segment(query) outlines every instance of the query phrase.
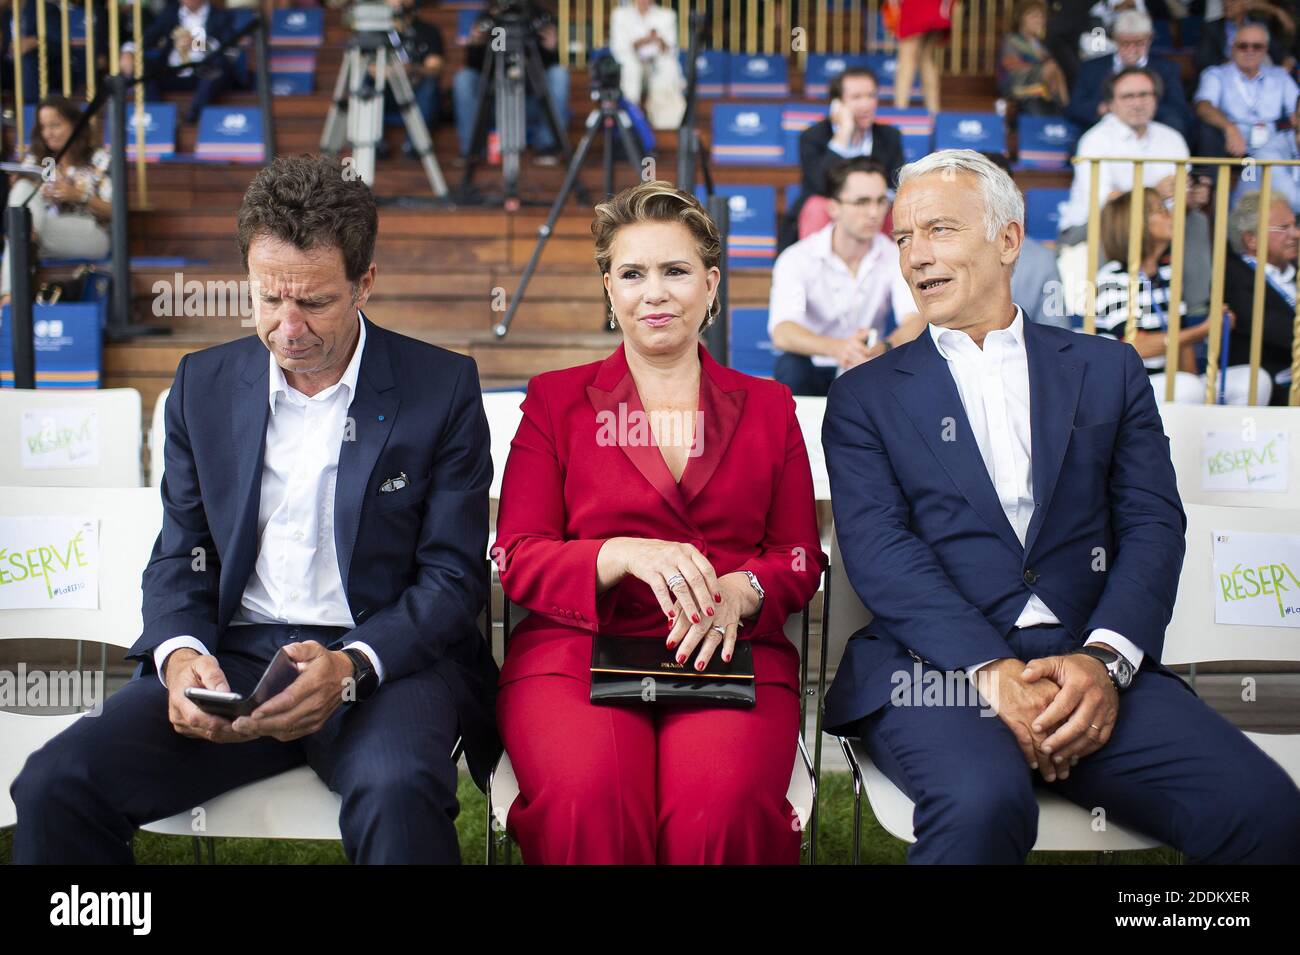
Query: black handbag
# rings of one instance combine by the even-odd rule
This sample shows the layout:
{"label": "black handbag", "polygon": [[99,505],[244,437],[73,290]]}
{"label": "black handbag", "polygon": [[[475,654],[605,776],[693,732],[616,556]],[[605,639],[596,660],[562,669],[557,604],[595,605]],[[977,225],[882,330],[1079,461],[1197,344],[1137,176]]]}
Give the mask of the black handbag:
{"label": "black handbag", "polygon": [[755,687],[751,644],[746,640],[737,640],[731,661],[723,661],[717,651],[704,671],[695,671],[693,658],[682,664],[676,661],[677,649],[668,649],[661,638],[596,635],[593,639],[591,671],[591,703],[622,705],[644,703],[741,707],[755,706]]}

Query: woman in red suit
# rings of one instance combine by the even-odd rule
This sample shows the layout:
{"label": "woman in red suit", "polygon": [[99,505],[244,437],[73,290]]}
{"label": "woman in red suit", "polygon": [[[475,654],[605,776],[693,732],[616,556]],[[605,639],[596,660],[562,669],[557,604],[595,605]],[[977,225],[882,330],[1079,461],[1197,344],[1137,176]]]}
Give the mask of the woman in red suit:
{"label": "woman in red suit", "polygon": [[[798,656],[781,628],[814,596],[826,559],[819,546],[810,469],[791,394],[785,386],[722,368],[700,344],[699,334],[715,305],[721,250],[719,233],[697,200],[662,181],[636,185],[597,207],[592,233],[610,308],[623,333],[623,344],[604,361],[541,375],[531,380],[504,474],[495,553],[505,595],[531,612],[513,632],[500,678],[497,719],[522,792],[506,821],[529,863],[798,863],[800,832],[786,797],[799,729]],[[751,642],[756,689],[753,709],[592,705],[589,692],[592,639],[596,632],[665,641],[684,662],[700,647],[697,668],[717,653],[729,660],[738,639]]]}

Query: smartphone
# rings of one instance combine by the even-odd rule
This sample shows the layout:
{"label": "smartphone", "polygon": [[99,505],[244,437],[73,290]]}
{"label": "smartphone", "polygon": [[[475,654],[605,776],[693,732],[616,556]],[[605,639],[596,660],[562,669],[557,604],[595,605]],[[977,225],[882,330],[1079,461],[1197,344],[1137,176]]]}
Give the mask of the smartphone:
{"label": "smartphone", "polygon": [[206,713],[232,720],[238,717],[251,714],[256,708],[288,687],[298,676],[297,664],[281,649],[277,652],[252,693],[246,696],[233,692],[217,691],[204,688],[190,687],[185,690],[185,696]]}

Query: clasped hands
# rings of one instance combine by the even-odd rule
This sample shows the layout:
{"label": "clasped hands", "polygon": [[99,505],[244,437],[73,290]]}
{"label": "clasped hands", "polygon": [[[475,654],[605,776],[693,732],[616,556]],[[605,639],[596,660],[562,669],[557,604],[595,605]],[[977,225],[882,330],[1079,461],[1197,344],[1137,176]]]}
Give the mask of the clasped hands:
{"label": "clasped hands", "polygon": [[221,743],[244,742],[266,736],[286,742],[315,733],[343,701],[343,691],[354,670],[350,657],[341,651],[329,651],[316,640],[285,644],[284,651],[297,664],[299,675],[290,686],[258,707],[251,715],[239,717],[233,721],[204,712],[185,696],[185,688],[194,687],[229,692],[229,684],[215,656],[202,654],[191,648],[178,649],[166,656],[164,679],[168,692],[169,721],[180,735]]}
{"label": "clasped hands", "polygon": [[1014,658],[997,659],[975,673],[978,691],[1013,734],[1029,767],[1038,770],[1046,782],[1066,779],[1078,761],[1105,746],[1112,734],[1118,714],[1118,694],[1102,661],[1082,653],[1037,658],[1026,663]]}

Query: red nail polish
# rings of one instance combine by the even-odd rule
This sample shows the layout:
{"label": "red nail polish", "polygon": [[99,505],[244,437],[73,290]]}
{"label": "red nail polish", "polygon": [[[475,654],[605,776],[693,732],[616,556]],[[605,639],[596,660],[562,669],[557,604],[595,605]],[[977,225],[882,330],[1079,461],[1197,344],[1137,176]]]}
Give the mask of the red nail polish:
{"label": "red nail polish", "polygon": [[721,603],[722,597],[720,593],[714,593],[713,596],[716,603]]}
{"label": "red nail polish", "polygon": [[679,654],[676,658],[677,663],[684,663],[686,658],[684,654]]}
{"label": "red nail polish", "polygon": [[703,670],[705,665],[703,661],[698,661],[696,664],[696,670]]}
{"label": "red nail polish", "polygon": [[667,614],[670,619],[674,618],[675,614],[675,610],[669,609],[667,613]]}
{"label": "red nail polish", "polygon": [[691,614],[691,619],[693,623],[697,624],[700,622],[700,618],[698,614]]}
{"label": "red nail polish", "polygon": [[724,655],[724,662],[730,662],[731,660],[731,654],[726,654],[728,655]]}
{"label": "red nail polish", "polygon": [[712,607],[707,607],[705,610],[706,615],[710,616],[714,616],[714,611]]}

